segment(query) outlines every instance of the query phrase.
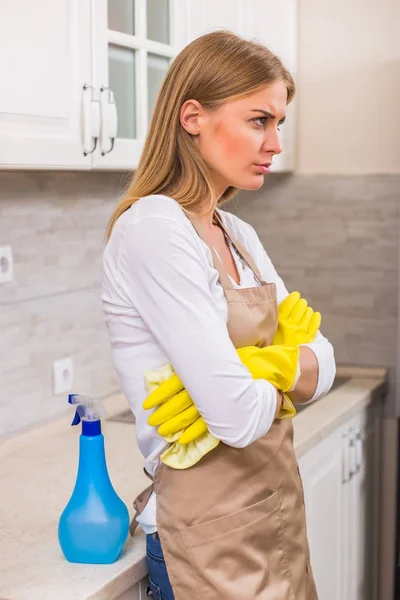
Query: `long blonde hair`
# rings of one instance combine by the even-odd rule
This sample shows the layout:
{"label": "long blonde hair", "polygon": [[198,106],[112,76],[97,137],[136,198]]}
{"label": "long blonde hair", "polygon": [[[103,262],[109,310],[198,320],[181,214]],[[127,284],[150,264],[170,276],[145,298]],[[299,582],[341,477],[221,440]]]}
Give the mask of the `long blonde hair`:
{"label": "long blonde hair", "polygon": [[[230,99],[247,95],[278,80],[283,80],[287,89],[287,104],[291,101],[295,93],[295,84],[290,74],[278,57],[260,43],[246,40],[228,31],[219,30],[197,38],[180,52],[169,67],[159,92],[138,166],[123,198],[114,210],[107,228],[107,241],[118,218],[139,198],[153,194],[164,194],[174,198],[188,212],[198,212],[206,199],[210,198],[210,211],[214,204],[213,191],[208,167],[191,136],[180,124],[180,109],[186,100],[195,99],[206,109],[217,108]],[[236,193],[236,188],[228,187],[218,202],[226,201]]]}

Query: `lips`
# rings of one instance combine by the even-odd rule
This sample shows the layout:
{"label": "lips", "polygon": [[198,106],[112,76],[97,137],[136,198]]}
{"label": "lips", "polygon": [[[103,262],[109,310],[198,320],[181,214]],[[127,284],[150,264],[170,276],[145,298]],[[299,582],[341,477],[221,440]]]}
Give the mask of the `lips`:
{"label": "lips", "polygon": [[263,173],[269,173],[270,171],[270,167],[272,164],[270,161],[269,163],[257,164],[255,164],[255,167],[261,171]]}

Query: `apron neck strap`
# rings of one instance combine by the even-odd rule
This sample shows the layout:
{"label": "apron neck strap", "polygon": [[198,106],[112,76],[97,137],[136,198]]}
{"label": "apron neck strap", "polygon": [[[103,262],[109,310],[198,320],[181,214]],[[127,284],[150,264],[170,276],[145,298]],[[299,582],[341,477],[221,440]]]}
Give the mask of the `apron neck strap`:
{"label": "apron neck strap", "polygon": [[214,215],[214,223],[218,224],[225,234],[253,272],[261,284],[265,283],[256,265],[251,256],[241,243],[226,229],[223,223],[222,219],[217,210],[215,210]]}
{"label": "apron neck strap", "polygon": [[[231,242],[234,247],[245,261],[256,277],[262,286],[265,283],[255,263],[250,255],[242,245],[224,226],[222,219],[217,210],[214,210],[213,222],[221,228],[225,235]],[[224,290],[228,290],[235,289],[228,274],[215,250],[204,238],[200,233],[195,225],[187,213],[184,214],[188,217],[197,233],[202,240],[208,247],[212,255],[214,267],[218,271],[221,284]]]}

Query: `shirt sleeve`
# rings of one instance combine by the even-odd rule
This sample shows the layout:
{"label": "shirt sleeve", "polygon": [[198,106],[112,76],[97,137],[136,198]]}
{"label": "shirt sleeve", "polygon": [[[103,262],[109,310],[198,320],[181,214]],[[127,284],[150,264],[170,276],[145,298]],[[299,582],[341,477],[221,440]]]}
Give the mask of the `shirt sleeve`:
{"label": "shirt sleeve", "polygon": [[[331,388],[336,374],[336,367],[333,346],[322,333],[318,331],[313,341],[303,345],[309,347],[315,354],[318,364],[318,382],[313,396],[306,404],[310,403],[327,394]],[[276,283],[278,306],[289,293],[283,281],[278,274],[262,244],[254,228],[247,224],[249,245],[254,247],[253,253],[262,276],[265,281]]]}
{"label": "shirt sleeve", "polygon": [[[118,262],[119,283],[164,352],[214,436],[230,446],[245,447],[267,433],[274,419],[277,396],[275,386],[264,380],[254,380],[248,370],[240,360],[230,339],[224,318],[218,310],[210,291],[207,272],[208,268],[206,257],[194,236],[183,224],[168,217],[147,215],[130,222],[119,248]],[[155,366],[149,364],[149,370]]]}

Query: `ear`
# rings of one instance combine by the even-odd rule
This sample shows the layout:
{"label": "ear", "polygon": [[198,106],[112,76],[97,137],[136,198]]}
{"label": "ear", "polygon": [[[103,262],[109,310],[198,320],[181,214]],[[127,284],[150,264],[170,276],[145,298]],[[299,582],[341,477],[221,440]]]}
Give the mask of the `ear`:
{"label": "ear", "polygon": [[198,101],[193,99],[189,99],[183,103],[180,112],[180,121],[182,126],[189,134],[194,135],[198,135],[201,129],[200,124],[201,120],[204,115],[204,110],[202,106]]}

